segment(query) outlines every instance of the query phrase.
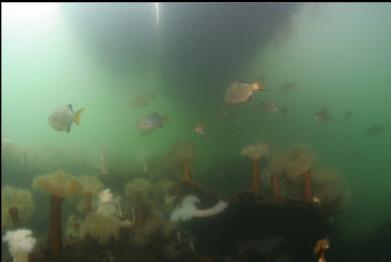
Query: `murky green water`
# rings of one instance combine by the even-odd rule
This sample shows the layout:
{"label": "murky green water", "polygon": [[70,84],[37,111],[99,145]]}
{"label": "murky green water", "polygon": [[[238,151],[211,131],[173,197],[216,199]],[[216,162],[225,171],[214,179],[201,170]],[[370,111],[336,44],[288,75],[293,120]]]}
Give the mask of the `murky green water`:
{"label": "murky green water", "polygon": [[[355,250],[355,243],[371,234],[390,221],[391,180],[389,176],[390,113],[391,23],[391,5],[386,3],[372,4],[255,4],[163,4],[147,3],[123,4],[69,4],[41,6],[3,5],[2,13],[2,187],[9,185],[31,190],[35,206],[29,218],[21,222],[24,227],[32,229],[40,240],[47,236],[48,195],[30,187],[35,177],[62,169],[76,176],[88,174],[97,177],[118,196],[124,196],[122,185],[136,178],[148,179],[152,185],[163,179],[178,182],[182,173],[182,167],[171,163],[167,154],[172,144],[181,141],[191,141],[196,149],[196,157],[190,161],[193,180],[226,196],[248,187],[251,171],[250,160],[239,155],[243,147],[262,141],[270,144],[271,158],[295,144],[308,143],[320,161],[312,168],[333,168],[341,173],[350,196],[343,210],[334,216],[330,229],[333,235],[330,252],[334,249],[333,241]],[[254,81],[263,74],[262,82],[267,91],[254,93],[249,101],[233,105],[224,103],[225,91],[235,80]],[[55,130],[48,124],[48,117],[57,107],[69,104],[76,110],[85,107],[80,126],[73,124],[69,133]],[[141,135],[136,125],[140,119],[153,112],[169,115],[169,121],[148,135]],[[145,106],[131,107],[131,101],[152,90],[156,95]],[[63,225],[71,214],[76,214],[75,199],[63,202]],[[263,101],[275,103],[280,111],[264,114],[254,109]],[[332,118],[326,125],[316,120],[314,115],[321,107],[327,107]],[[101,179],[102,154],[110,174],[121,174],[122,180]],[[297,87],[284,93],[280,86],[293,81]],[[366,131],[373,125],[381,126],[383,131],[373,134]],[[203,123],[205,135],[198,134],[195,129],[197,123]],[[338,254],[348,250],[334,253],[333,261],[342,261]],[[269,183],[261,172],[261,181],[270,189]],[[342,119],[346,112],[351,112],[351,119]],[[8,225],[2,228],[2,233],[13,227]],[[288,112],[285,117],[281,112],[284,106]],[[2,251],[3,258],[8,252]]]}

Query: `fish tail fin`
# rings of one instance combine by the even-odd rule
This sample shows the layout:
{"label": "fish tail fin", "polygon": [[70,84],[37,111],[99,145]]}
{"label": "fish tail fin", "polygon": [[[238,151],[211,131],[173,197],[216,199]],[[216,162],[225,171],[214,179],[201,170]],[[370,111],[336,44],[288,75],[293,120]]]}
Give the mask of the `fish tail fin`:
{"label": "fish tail fin", "polygon": [[264,85],[262,84],[263,80],[267,74],[265,73],[262,74],[262,75],[255,80],[253,84],[255,84],[257,86],[256,90],[259,91],[268,91],[268,89],[265,89]]}
{"label": "fish tail fin", "polygon": [[78,125],[80,125],[80,119],[81,115],[85,109],[85,107],[83,107],[74,114],[74,122]]}
{"label": "fish tail fin", "polygon": [[259,80],[255,81],[255,82],[251,84],[251,86],[254,92],[255,91],[268,91],[260,80]]}

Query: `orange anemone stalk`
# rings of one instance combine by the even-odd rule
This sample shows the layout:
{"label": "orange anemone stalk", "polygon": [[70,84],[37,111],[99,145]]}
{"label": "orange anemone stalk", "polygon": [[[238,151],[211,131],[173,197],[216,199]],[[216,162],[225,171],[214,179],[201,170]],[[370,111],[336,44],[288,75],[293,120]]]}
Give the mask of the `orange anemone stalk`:
{"label": "orange anemone stalk", "polygon": [[269,148],[268,144],[264,143],[260,143],[258,144],[250,145],[243,148],[240,154],[240,155],[248,157],[252,160],[253,166],[252,177],[250,190],[255,194],[260,194],[261,181],[260,180],[260,173],[259,160],[269,152]]}
{"label": "orange anemone stalk", "polygon": [[61,209],[63,201],[63,198],[56,196],[52,195],[51,198],[51,205],[49,219],[49,236],[48,236],[51,253],[51,254],[53,261],[60,261],[62,254],[62,244],[61,221]]}
{"label": "orange anemone stalk", "polygon": [[196,154],[196,150],[194,144],[190,141],[181,141],[183,142],[179,142],[172,145],[170,150],[168,154],[173,156],[176,161],[181,161],[178,163],[183,163],[183,171],[182,182],[193,184],[192,180],[192,176],[190,168],[190,160],[194,158]]}

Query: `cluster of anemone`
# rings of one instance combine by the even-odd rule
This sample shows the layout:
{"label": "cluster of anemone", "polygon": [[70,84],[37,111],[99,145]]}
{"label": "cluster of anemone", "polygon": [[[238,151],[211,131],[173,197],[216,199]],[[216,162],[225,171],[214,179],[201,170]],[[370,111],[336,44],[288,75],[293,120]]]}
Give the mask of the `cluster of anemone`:
{"label": "cluster of anemone", "polygon": [[174,186],[173,182],[165,180],[152,184],[147,180],[143,179],[135,179],[125,185],[125,200],[132,214],[134,225],[131,236],[132,243],[136,245],[143,245],[149,242],[150,237],[157,233],[161,234],[164,236],[168,236],[172,234],[176,227],[176,224],[166,219],[168,210],[169,210],[173,207],[173,203],[170,203],[169,206],[165,205],[164,200],[170,197],[170,192]]}
{"label": "cluster of anemone", "polygon": [[120,228],[125,227],[130,227],[132,226],[131,222],[121,222],[117,217],[113,216],[109,216],[95,212],[91,212],[85,219],[81,224],[80,233],[81,237],[84,238],[88,236],[98,241],[98,243],[103,244],[107,243],[110,239],[116,240],[118,239]]}
{"label": "cluster of anemone", "polygon": [[313,167],[317,162],[318,158],[312,150],[311,146],[308,144],[297,144],[292,147],[289,151],[287,157],[288,159],[286,167],[286,175],[289,177],[299,177],[305,173]]}
{"label": "cluster of anemone", "polygon": [[[283,176],[290,180],[304,180],[304,197],[306,201],[312,201],[313,196],[312,191],[312,177],[311,173],[312,167],[317,161],[317,157],[312,151],[311,147],[307,144],[299,144],[292,147],[288,152],[275,156],[271,159],[269,167],[266,169],[266,173],[270,179],[273,188],[275,200],[280,201],[282,198],[280,182],[280,178]],[[251,191],[255,194],[261,193],[261,185],[259,160],[267,156],[270,152],[269,145],[265,143],[259,143],[244,147],[241,152],[241,156],[246,156],[252,160],[253,166],[251,185]]]}
{"label": "cluster of anemone", "polygon": [[[308,144],[299,144],[295,145],[285,153],[280,154],[274,157],[271,162],[270,169],[275,179],[279,177],[283,177],[286,179],[295,183],[299,183],[304,185],[303,189],[304,199],[309,202],[313,200],[312,185],[312,169],[318,160],[318,157],[314,154],[310,145]],[[295,191],[294,195],[297,193]]]}
{"label": "cluster of anemone", "polygon": [[323,169],[319,168],[314,171],[315,175],[313,179],[313,188],[317,198],[318,198],[321,203],[330,205],[339,204],[339,207],[342,208],[349,204],[351,196],[345,180],[340,172],[334,169]]}
{"label": "cluster of anemone", "polygon": [[279,183],[281,178],[288,182],[285,186],[288,196],[295,198],[301,198],[304,194],[304,199],[309,202],[319,202],[325,204],[331,204],[340,203],[345,204],[349,201],[350,193],[344,180],[342,175],[337,171],[333,169],[314,168],[319,159],[308,144],[300,144],[294,146],[286,152],[275,155],[270,162],[269,168],[268,168],[276,194],[274,195],[281,199],[281,189]]}
{"label": "cluster of anemone", "polygon": [[84,175],[77,178],[81,186],[81,188],[80,193],[82,198],[78,205],[78,210],[82,213],[87,215],[92,211],[93,207],[92,208],[93,198],[103,189],[103,185],[96,177],[87,175]]}
{"label": "cluster of anemone", "polygon": [[69,216],[66,223],[65,232],[65,236],[69,238],[81,238],[80,227],[82,222],[82,218],[73,214]]}
{"label": "cluster of anemone", "polygon": [[165,219],[164,218],[164,213],[158,208],[157,207],[149,209],[149,216],[145,221],[143,225],[136,225],[133,229],[131,237],[131,240],[134,245],[141,246],[145,245],[151,238],[155,234],[159,233],[166,237],[170,236],[176,228],[176,224]]}
{"label": "cluster of anemone", "polygon": [[[65,236],[83,239],[88,237],[97,240],[101,245],[113,240],[118,240],[121,228],[130,228],[129,233],[132,243],[141,246],[147,243],[156,234],[160,234],[164,237],[168,238],[176,232],[178,222],[185,221],[194,217],[203,217],[215,215],[223,211],[228,206],[228,202],[220,201],[213,207],[206,209],[201,209],[197,207],[200,201],[196,196],[187,196],[178,204],[178,194],[175,194],[175,184],[169,180],[162,180],[152,183],[145,179],[137,178],[130,181],[124,185],[124,198],[114,197],[109,189],[103,190],[104,186],[95,176],[84,175],[76,177],[69,173],[61,170],[49,174],[36,177],[33,182],[33,187],[40,189],[50,195],[51,203],[49,217],[49,242],[51,261],[59,261],[62,255],[62,243],[61,210],[64,199],[75,194],[82,198],[77,208],[83,216],[71,215],[66,222]],[[299,191],[293,194],[303,198],[307,201],[312,201],[315,194],[321,203],[335,203],[347,198],[346,184],[338,172],[331,169],[315,169],[314,167],[318,159],[308,144],[295,145],[286,152],[270,157],[270,149],[267,143],[257,143],[245,147],[241,150],[240,155],[249,158],[252,164],[252,172],[250,190],[255,194],[261,194],[261,167],[269,178],[274,192],[274,198],[278,201],[282,200],[281,180],[289,181],[292,186],[287,186],[287,194],[291,194],[295,190]],[[2,227],[18,226],[28,218],[34,207],[30,191],[7,186],[2,188]],[[197,154],[193,143],[186,141],[173,144],[168,154],[171,158],[183,165],[183,181],[193,183],[190,167],[190,162]],[[24,260],[27,253],[31,251],[35,243],[31,237],[31,231],[22,231],[17,234],[9,232],[3,239],[11,244],[20,239],[29,239],[30,245],[20,249]],[[39,161],[48,162],[45,154],[41,154],[42,159],[36,158],[36,164],[40,165]],[[45,169],[55,166],[59,163],[53,161],[51,166],[41,167]],[[13,248],[11,254],[18,256]],[[259,161],[267,157],[269,161]]]}
{"label": "cluster of anemone", "polygon": [[2,195],[1,199],[2,207],[2,228],[17,227],[19,226],[21,222],[25,222],[30,216],[33,210],[34,206],[32,195],[30,190],[12,187],[13,186],[6,186],[2,188]]}
{"label": "cluster of anemone", "polygon": [[159,203],[162,209],[166,212],[167,212],[173,208],[175,203],[176,196],[175,187],[175,183],[169,180],[160,180],[152,185],[152,190],[151,192],[154,198],[159,201]]}
{"label": "cluster of anemone", "polygon": [[91,237],[96,240],[101,244],[104,244],[111,240],[117,240],[119,236],[120,228],[128,228],[132,227],[133,223],[128,220],[120,221],[120,208],[118,205],[118,198],[113,198],[113,196],[109,189],[107,189],[100,192],[98,197],[99,201],[97,209],[89,213],[81,224],[80,229],[80,234],[81,238]]}
{"label": "cluster of anemone", "polygon": [[[172,181],[162,180],[152,185],[148,180],[142,179],[134,179],[126,184],[124,189],[125,197],[121,200],[123,208],[118,197],[114,197],[109,189],[102,190],[92,198],[97,199],[97,206],[93,205],[91,211],[84,218],[72,215],[68,219],[66,229],[66,236],[82,239],[92,238],[102,245],[112,241],[118,240],[121,229],[128,230],[132,243],[135,245],[141,246],[147,243],[157,232],[165,237],[171,236],[176,228],[176,223],[164,218],[171,207],[164,206],[164,196],[170,195],[174,184]],[[81,185],[80,192],[83,198],[83,180],[89,181],[93,178],[79,177],[78,179]],[[95,190],[87,190],[96,192],[97,189],[101,188],[100,183],[92,183],[91,186]]]}
{"label": "cluster of anemone", "polygon": [[33,187],[38,188],[49,194],[51,199],[51,202],[49,218],[49,241],[51,256],[54,261],[59,260],[62,255],[62,247],[63,249],[62,240],[61,217],[61,209],[63,201],[68,196],[78,193],[81,188],[80,184],[76,177],[66,172],[60,170],[53,173],[47,175],[43,175],[35,178],[33,182]]}

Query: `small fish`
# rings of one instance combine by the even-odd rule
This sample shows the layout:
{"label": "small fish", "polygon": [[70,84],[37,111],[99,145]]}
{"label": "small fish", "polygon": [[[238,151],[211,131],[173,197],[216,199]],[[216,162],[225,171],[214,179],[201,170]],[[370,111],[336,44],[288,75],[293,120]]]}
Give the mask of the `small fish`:
{"label": "small fish", "polygon": [[250,83],[243,81],[237,81],[231,84],[230,86],[226,91],[224,99],[224,102],[228,104],[236,104],[250,101],[254,92],[261,91],[265,91],[265,89],[261,82],[259,80],[252,83]]}
{"label": "small fish", "polygon": [[370,136],[374,136],[383,134],[386,130],[386,128],[381,125],[377,124],[375,124],[371,126],[366,130],[366,134]]}
{"label": "small fish", "polygon": [[299,87],[297,83],[295,82],[288,82],[280,86],[281,91],[285,93],[293,90],[298,88]]}
{"label": "small fish", "polygon": [[331,120],[334,119],[329,115],[329,111],[328,108],[324,107],[322,107],[319,111],[314,114],[315,119],[320,122],[326,124]]}
{"label": "small fish", "polygon": [[256,107],[257,112],[258,111],[261,111],[262,114],[267,113],[273,113],[279,111],[279,107],[274,104],[275,103],[269,102],[264,102],[264,101]]}
{"label": "small fish", "polygon": [[147,115],[137,122],[136,127],[136,128],[140,130],[140,134],[143,135],[148,135],[152,133],[155,129],[159,128],[163,128],[165,123],[168,122],[168,117],[169,116],[165,115],[162,116],[157,113],[152,113],[148,115]]}
{"label": "small fish", "polygon": [[196,133],[202,136],[205,136],[205,127],[203,123],[197,123],[195,129],[194,129]]}
{"label": "small fish", "polygon": [[149,91],[151,92],[145,92],[141,95],[135,98],[130,101],[130,107],[136,108],[145,107],[149,105],[151,100],[155,99],[156,97],[156,96],[155,92]]}
{"label": "small fish", "polygon": [[72,124],[75,122],[78,125],[80,125],[80,117],[83,112],[85,109],[84,107],[74,113],[73,109],[71,104],[63,106],[62,106],[58,108],[52,112],[48,119],[49,123],[53,129],[60,131],[65,131],[68,133],[70,132]]}

